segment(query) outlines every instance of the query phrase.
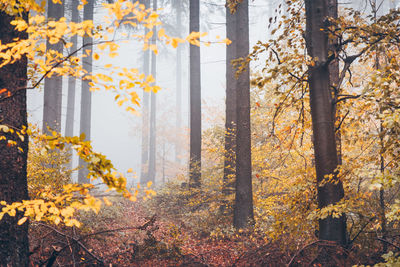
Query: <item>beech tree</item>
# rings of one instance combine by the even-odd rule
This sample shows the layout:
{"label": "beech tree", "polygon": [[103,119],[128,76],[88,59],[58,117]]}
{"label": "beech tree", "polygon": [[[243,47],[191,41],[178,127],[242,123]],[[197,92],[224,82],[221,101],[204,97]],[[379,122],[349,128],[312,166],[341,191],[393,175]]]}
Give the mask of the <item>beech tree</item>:
{"label": "beech tree", "polygon": [[[80,134],[85,134],[85,140],[90,140],[91,134],[91,98],[90,85],[91,79],[87,77],[82,80],[81,99],[80,126]],[[86,35],[83,39],[83,46],[86,47],[83,51],[83,55],[88,55],[83,58],[83,68],[88,74],[92,74],[92,67],[93,59],[92,61],[93,46],[89,44],[93,44],[93,39],[90,35]],[[84,5],[83,17],[83,21],[93,21],[94,7],[95,0],[88,0],[87,4]],[[83,168],[79,169],[78,178],[78,182],[83,183],[87,181],[86,179],[88,172],[83,159],[79,159],[79,164]]]}
{"label": "beech tree", "polygon": [[[329,5],[329,0],[305,0],[306,16],[306,45],[308,53],[311,57],[314,63],[309,65],[309,76],[310,102],[313,130],[314,155],[318,186],[318,206],[320,209],[339,202],[344,196],[344,192],[342,182],[337,177],[338,156],[336,146],[333,107],[333,103],[330,85],[329,56],[329,38],[327,32],[320,30],[325,28],[327,19],[329,15],[328,9]],[[342,245],[346,244],[346,226],[345,215],[342,214],[335,218],[331,215],[326,218],[319,220],[319,238],[323,240],[336,241]]]}
{"label": "beech tree", "polygon": [[[68,87],[67,110],[66,114],[65,133],[66,136],[73,136],[74,127],[75,111],[75,101],[76,81],[77,81],[75,77],[70,76],[68,79]],[[80,22],[80,16],[78,8],[79,2],[78,0],[71,0],[69,1],[71,12],[71,22]],[[70,51],[75,51],[78,47],[78,35],[73,35],[70,40],[72,44]]]}
{"label": "beech tree", "polygon": [[[235,191],[234,218],[234,226],[237,228],[243,228],[253,224],[254,219],[253,210],[252,174],[251,149],[251,136],[250,113],[250,72],[248,67],[237,73],[236,92],[236,118],[237,122],[236,129],[236,168]],[[235,14],[236,18],[235,37],[236,35],[236,45],[235,52],[236,58],[246,58],[249,54],[249,26],[248,1],[245,0],[238,4],[237,9]]]}
{"label": "beech tree", "polygon": [[[27,123],[26,90],[27,82],[27,56],[23,56],[13,64],[9,64],[0,68],[0,87],[6,89],[6,91],[2,90],[0,97],[0,122],[8,127],[2,127],[0,131],[0,138],[4,137],[8,140],[16,142],[16,146],[10,146],[9,142],[0,141],[0,200],[9,203],[18,202],[28,199],[27,174],[28,135],[26,135]],[[27,224],[21,226],[17,225],[18,220],[23,216],[23,212],[19,212],[14,216],[5,215],[0,221],[0,266],[28,266],[29,257],[28,226]],[[14,26],[9,23],[17,17],[8,14],[4,11],[0,9],[0,40],[2,44],[12,43],[15,38],[28,39],[28,34],[24,31],[17,31]],[[9,129],[24,129],[21,133],[24,138],[17,138]],[[22,14],[22,20],[27,21],[28,17],[27,11]],[[18,150],[19,146],[23,151]]]}
{"label": "beech tree", "polygon": [[[150,105],[150,129],[149,136],[150,134],[149,147],[149,155],[148,176],[148,181],[155,182],[156,174],[156,102],[156,96],[154,92],[151,92]],[[153,52],[151,60],[151,74],[155,80],[156,79],[157,69],[157,61],[156,54]],[[157,0],[153,0],[153,5],[152,7],[155,12],[157,8]],[[156,45],[156,37],[157,36],[153,35],[152,40],[152,45]]]}
{"label": "beech tree", "polygon": [[[62,99],[62,77],[56,74],[52,77],[46,77],[44,83],[44,95],[43,118],[43,131],[49,134],[48,127],[53,130],[60,132],[61,130],[61,121]],[[59,3],[55,3],[51,0],[48,0],[47,15],[49,20],[58,20],[64,16],[64,2]],[[50,43],[48,39],[46,44],[47,50],[51,50],[56,53],[63,54],[63,43],[60,41],[56,43]]]}
{"label": "beech tree", "polygon": [[[176,125],[175,125],[177,133],[181,130],[182,126],[182,73],[182,56],[183,48],[179,45],[176,50]],[[182,33],[182,16],[183,0],[174,0],[173,3],[174,7],[176,10],[176,25],[177,37],[181,37]],[[181,141],[178,137],[175,143],[175,162],[180,163],[181,145]]]}
{"label": "beech tree", "polygon": [[[199,187],[201,178],[201,77],[200,54],[200,47],[192,44],[190,46],[190,146],[189,173],[190,185],[193,187]],[[199,32],[200,28],[200,0],[191,0],[189,8],[190,13],[189,18],[189,32]]]}
{"label": "beech tree", "polygon": [[[149,115],[150,97],[148,92],[143,91],[143,99],[142,118],[141,141],[141,170],[140,183],[145,184],[148,180],[148,175],[149,153]],[[145,75],[149,75],[150,61],[150,51],[144,51],[143,62],[143,71]],[[144,4],[147,9],[150,5],[150,0],[144,0]],[[146,26],[144,29],[144,33],[145,37],[148,34],[149,30]]]}
{"label": "beech tree", "polygon": [[235,70],[232,62],[236,57],[236,43],[238,38],[236,38],[236,24],[237,16],[234,9],[229,6],[230,0],[226,1],[226,38],[233,42],[226,47],[226,100],[225,123],[225,140],[224,173],[224,194],[228,195],[230,190],[231,184],[235,179],[236,166],[235,162],[236,150],[235,151],[236,143],[236,126],[237,122],[236,117],[236,87],[237,81],[235,75]]}
{"label": "beech tree", "polygon": [[[77,81],[76,77],[70,76],[68,78],[68,89],[67,108],[66,113],[65,132],[65,136],[70,136],[71,138],[74,134],[74,130],[75,110],[75,105],[76,87]],[[78,8],[79,2],[78,0],[69,0],[69,4],[71,11],[71,21],[78,23],[80,20],[80,16]],[[70,41],[72,44],[70,51],[76,51],[78,47],[78,37],[79,36],[75,35],[71,37]],[[70,160],[68,163],[70,169],[72,169],[72,155],[71,153]]]}

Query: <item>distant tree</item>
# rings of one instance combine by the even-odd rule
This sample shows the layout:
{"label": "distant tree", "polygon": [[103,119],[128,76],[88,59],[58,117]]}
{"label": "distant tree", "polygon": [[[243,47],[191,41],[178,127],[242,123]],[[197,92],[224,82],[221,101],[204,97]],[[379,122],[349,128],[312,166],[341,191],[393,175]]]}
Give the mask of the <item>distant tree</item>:
{"label": "distant tree", "polygon": [[[0,131],[0,137],[4,137],[8,140],[13,140],[17,142],[16,146],[11,146],[5,141],[0,141],[0,200],[10,203],[28,199],[27,172],[28,136],[22,132],[23,140],[19,138],[3,127]],[[13,64],[9,64],[0,68],[0,88],[7,89],[0,94],[0,120],[2,124],[14,129],[22,129],[27,126],[26,88],[27,82],[27,56],[23,56]],[[28,266],[29,256],[28,231],[28,223],[21,226],[17,225],[18,220],[22,218],[23,213],[18,212],[14,217],[6,215],[0,220],[0,266]],[[12,43],[15,38],[27,39],[29,34],[23,31],[18,31],[9,23],[16,18],[2,11],[0,13],[0,40],[2,44]],[[23,13],[22,17],[26,22],[28,19],[28,13]],[[19,146],[23,151],[18,150]]]}
{"label": "distant tree", "polygon": [[[176,50],[176,125],[175,125],[177,134],[181,130],[182,125],[182,58],[183,46],[178,46]],[[181,0],[174,0],[173,5],[176,11],[176,25],[177,37],[181,37],[182,33],[182,10],[184,2]],[[175,162],[180,163],[181,145],[181,141],[177,137],[175,144]]]}
{"label": "distant tree", "polygon": [[[149,155],[148,176],[148,181],[155,183],[156,169],[156,96],[154,92],[151,92],[151,96],[150,117],[150,132],[149,151]],[[157,61],[156,54],[152,52],[151,69],[151,74],[156,80],[157,68]],[[153,0],[153,10],[157,10],[157,0]],[[156,45],[156,35],[154,34],[152,38],[152,44]],[[156,28],[154,28],[153,31],[156,32]]]}
{"label": "distant tree", "polygon": [[[43,118],[43,131],[48,134],[48,127],[53,130],[60,132],[61,130],[61,118],[62,96],[62,77],[57,75],[51,77],[46,77],[44,83],[44,95]],[[49,0],[47,10],[47,16],[49,20],[58,20],[64,16],[64,0],[61,4],[55,3],[51,0]],[[46,44],[47,50],[52,50],[62,55],[63,51],[63,44],[61,41],[54,44],[51,44],[47,39]]]}
{"label": "distant tree", "polygon": [[[250,113],[250,76],[248,67],[237,76],[236,93],[236,118],[237,122],[236,135],[236,176],[235,189],[234,220],[234,226],[237,228],[243,228],[254,222],[253,207],[252,178],[251,147],[251,136]],[[245,0],[237,5],[237,10],[235,14],[236,18],[236,58],[246,58],[249,53],[249,26],[248,1]]]}
{"label": "distant tree", "polygon": [[[75,109],[75,100],[76,82],[76,78],[71,76],[68,79],[68,88],[67,111],[66,115],[65,134],[67,136],[73,136],[74,127]],[[80,17],[78,8],[79,2],[78,0],[71,0],[68,2],[71,10],[71,22],[80,22]],[[70,41],[72,45],[70,49],[71,52],[76,51],[78,47],[78,35],[72,36]]]}
{"label": "distant tree", "polygon": [[[148,92],[143,91],[142,119],[141,140],[141,171],[140,182],[143,184],[148,181],[148,175],[149,153],[149,114],[150,98]],[[144,51],[143,64],[143,71],[146,76],[149,74],[150,62],[150,50]],[[148,9],[150,5],[150,0],[145,0],[144,4]],[[147,27],[144,27],[144,34],[146,35],[149,31]]]}
{"label": "distant tree", "polygon": [[[75,107],[76,83],[76,77],[70,76],[68,78],[68,90],[67,107],[65,127],[65,136],[70,136],[71,138],[74,134]],[[78,8],[79,2],[78,0],[70,0],[69,5],[71,12],[71,22],[80,22],[80,16]],[[76,51],[78,47],[78,35],[72,36],[70,41],[72,45],[70,49],[70,53]],[[70,170],[72,167],[72,154],[68,163]]]}
{"label": "distant tree", "polygon": [[[190,160],[189,167],[190,185],[193,187],[199,187],[201,178],[201,77],[200,54],[200,47],[192,44],[190,46]],[[189,10],[190,10],[189,21],[189,32],[200,32],[200,0],[191,0]]]}
{"label": "distant tree", "polygon": [[[80,127],[80,133],[85,135],[85,140],[91,140],[91,99],[90,84],[91,80],[86,78],[82,80],[81,101]],[[91,45],[87,46],[89,44],[93,43],[93,38],[89,36],[84,36],[83,41],[83,46],[87,47],[83,50],[83,54],[88,56],[83,58],[83,68],[90,76],[92,72],[92,51],[93,47]],[[84,5],[83,20],[93,20],[94,8],[94,4],[95,0],[87,0],[87,4]],[[83,183],[87,182],[86,177],[88,172],[85,167],[85,162],[80,157],[79,165],[83,168],[79,169],[78,178],[78,183]]]}

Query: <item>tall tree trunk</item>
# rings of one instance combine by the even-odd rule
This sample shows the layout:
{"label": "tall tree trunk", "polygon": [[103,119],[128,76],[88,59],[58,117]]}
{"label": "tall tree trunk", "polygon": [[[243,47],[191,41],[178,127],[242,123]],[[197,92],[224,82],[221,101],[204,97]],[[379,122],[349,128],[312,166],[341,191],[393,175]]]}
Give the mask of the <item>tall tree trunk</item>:
{"label": "tall tree trunk", "polygon": [[[65,129],[65,136],[73,136],[74,125],[75,105],[75,97],[76,81],[75,77],[70,76],[68,79],[68,92],[67,109]],[[78,0],[71,0],[70,3],[71,11],[71,22],[79,22],[80,20],[79,12],[78,8],[79,2]],[[70,40],[72,44],[70,51],[73,52],[77,50],[78,36],[74,35]]]}
{"label": "tall tree trunk", "polygon": [[[151,92],[151,96],[150,117],[150,142],[149,161],[148,180],[155,183],[156,169],[156,94],[153,92]],[[156,54],[152,52],[151,71],[152,76],[156,79],[157,69],[157,61]],[[153,30],[154,32],[152,39],[152,44],[156,44],[156,33],[157,31],[155,26]],[[157,10],[157,0],[153,0],[153,10]]]}
{"label": "tall tree trunk", "polygon": [[[148,92],[143,91],[143,97],[142,120],[142,125],[141,148],[141,172],[140,183],[145,184],[148,180],[148,175],[149,153],[149,112],[150,98]],[[143,71],[146,76],[149,75],[150,61],[150,50],[146,50],[144,53],[143,64]],[[144,3],[147,9],[150,4],[149,0],[145,0]],[[149,31],[146,26],[144,34],[146,35]]]}
{"label": "tall tree trunk", "polygon": [[[91,134],[91,99],[90,84],[91,80],[86,79],[82,80],[81,99],[80,129],[80,134],[85,133],[85,140],[90,140]],[[93,46],[89,45],[85,50],[84,48],[83,54],[88,56],[83,59],[83,68],[90,76],[92,73],[92,52]],[[94,8],[94,0],[87,0],[87,4],[84,7],[83,16],[83,20],[93,20]],[[79,165],[83,168],[79,169],[78,178],[78,183],[83,183],[87,182],[86,178],[88,173],[85,162],[80,158],[79,161]],[[83,45],[91,44],[93,41],[92,37],[86,35],[83,39]]]}
{"label": "tall tree trunk", "polygon": [[[183,46],[179,45],[176,50],[176,134],[178,138],[181,130],[182,112],[182,47]],[[182,22],[181,18],[182,14],[182,0],[175,0],[176,10],[176,17],[177,37],[181,37],[182,29]],[[180,137],[175,140],[175,162],[180,164],[181,142]]]}
{"label": "tall tree trunk", "polygon": [[[4,137],[7,139],[0,142],[0,200],[8,203],[17,202],[28,199],[27,180],[28,135],[24,134],[24,141],[9,132],[0,131],[0,137]],[[10,64],[0,68],[0,88],[5,88],[12,94],[9,96],[5,93],[0,94],[0,124],[5,125],[11,128],[21,129],[27,126],[26,90],[20,88],[26,88],[27,82],[27,60],[24,55],[20,60],[13,64]],[[17,221],[22,218],[22,213],[18,213],[13,217],[6,215],[0,221],[0,266],[28,266],[29,260],[28,223],[18,226]],[[12,42],[14,38],[26,39],[29,36],[24,32],[16,31],[14,27],[9,23],[16,18],[0,11],[0,40],[3,45]],[[14,146],[9,146],[6,140],[13,140],[18,143]],[[28,16],[25,12],[22,16],[27,21]],[[18,150],[18,147],[23,148],[22,152]]]}
{"label": "tall tree trunk", "polygon": [[[48,127],[53,130],[60,132],[61,130],[61,119],[62,97],[62,77],[55,74],[53,77],[45,78],[44,85],[44,96],[43,119],[43,133],[49,133]],[[48,20],[58,20],[64,16],[64,4],[55,4],[52,0],[48,0]],[[47,50],[53,50],[59,53],[63,54],[63,45],[61,41],[55,44],[50,44],[47,39]]]}
{"label": "tall tree trunk", "polygon": [[[76,81],[75,77],[70,76],[68,79],[68,89],[67,110],[66,117],[65,132],[65,136],[70,136],[71,138],[74,134],[74,128],[75,106],[75,101]],[[71,16],[71,22],[79,22],[80,18],[78,9],[79,1],[77,0],[70,0]],[[74,35],[70,41],[72,44],[70,51],[73,52],[77,50],[78,36]],[[72,154],[70,158],[68,164],[70,170],[72,167]]]}
{"label": "tall tree trunk", "polygon": [[[200,53],[200,46],[190,45],[190,160],[189,167],[190,185],[193,187],[199,187],[201,178],[201,76]],[[190,0],[190,13],[189,32],[200,32],[200,0]]]}
{"label": "tall tree trunk", "polygon": [[[252,180],[251,145],[250,105],[250,82],[249,65],[245,71],[241,72],[238,77],[236,88],[236,117],[237,121],[236,140],[236,177],[235,190],[236,192],[234,210],[234,226],[237,228],[245,228],[254,222],[253,207]],[[236,36],[241,36],[236,41],[236,58],[246,58],[249,53],[249,27],[248,0],[244,0],[238,5],[236,13]]]}
{"label": "tall tree trunk", "polygon": [[[320,30],[326,26],[326,19],[329,15],[328,10],[329,4],[329,0],[305,0],[306,16],[306,44],[308,53],[316,63],[309,66],[309,73],[310,103],[312,119],[314,151],[317,180],[319,186],[317,186],[318,204],[318,208],[323,208],[338,202],[344,197],[344,192],[342,183],[337,177],[335,171],[338,165],[338,159],[335,139],[334,122],[334,118],[332,106],[332,99],[330,87],[330,77],[328,59],[329,44],[328,43],[328,34]],[[319,238],[323,240],[336,241],[341,244],[346,244],[346,227],[345,216],[343,215],[338,218],[329,217],[319,220]],[[333,175],[332,181],[327,183],[324,179],[326,175]]]}
{"label": "tall tree trunk", "polygon": [[236,150],[235,151],[236,143],[236,126],[237,122],[236,115],[236,87],[237,81],[235,75],[235,70],[232,64],[232,60],[236,59],[236,45],[237,41],[236,34],[236,23],[237,15],[231,12],[230,8],[226,6],[226,37],[233,42],[226,47],[226,107],[225,130],[225,140],[224,163],[223,190],[223,195],[229,195],[233,188],[233,183],[235,180],[236,166],[235,162]]}

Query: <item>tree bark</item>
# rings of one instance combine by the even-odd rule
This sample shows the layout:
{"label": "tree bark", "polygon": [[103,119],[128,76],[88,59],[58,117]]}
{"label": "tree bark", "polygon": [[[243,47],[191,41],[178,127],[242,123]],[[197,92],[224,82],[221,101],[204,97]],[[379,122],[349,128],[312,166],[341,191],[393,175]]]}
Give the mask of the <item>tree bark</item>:
{"label": "tree bark", "polygon": [[[65,132],[65,136],[73,137],[74,133],[74,129],[75,109],[76,82],[76,78],[71,76],[68,79],[68,87],[67,110],[66,115]],[[79,1],[77,0],[70,0],[71,16],[71,22],[76,22],[76,23],[80,21],[80,17],[78,9]],[[77,50],[78,40],[78,36],[74,34],[70,41],[72,44],[70,51],[73,52]],[[68,164],[69,169],[72,169],[72,153],[71,155]]]}
{"label": "tree bark", "polygon": [[[176,50],[176,132],[178,137],[181,135],[177,134],[181,132],[182,115],[182,58],[182,47],[183,46],[179,45]],[[181,20],[182,12],[182,0],[175,0],[176,12],[177,37],[181,37],[182,29],[182,18]],[[181,142],[180,138],[177,138],[175,142],[175,162],[180,163],[181,146]]]}
{"label": "tree bark", "polygon": [[[149,161],[148,180],[155,183],[156,169],[156,94],[153,92],[151,92],[151,96],[150,117],[150,142]],[[152,52],[151,73],[155,80],[156,79],[157,71],[157,63],[156,54]],[[153,0],[153,10],[157,10],[157,0]],[[153,34],[152,40],[152,44],[156,44],[156,35],[157,34]],[[155,26],[153,30],[156,33],[157,31]]]}
{"label": "tree bark", "polygon": [[[80,128],[80,134],[85,133],[85,140],[87,141],[91,139],[91,99],[90,84],[91,80],[87,79],[82,80],[81,98]],[[92,74],[92,46],[88,46],[83,52],[84,55],[89,55],[83,59],[83,69],[87,72],[88,76]],[[87,0],[87,4],[84,7],[83,16],[83,20],[93,20],[94,8],[94,0]],[[79,160],[79,164],[82,168],[78,171],[78,182],[83,183],[88,182],[86,178],[88,173],[85,162],[80,158]],[[89,36],[84,36],[83,41],[83,45],[89,44],[93,42],[93,38]]]}
{"label": "tree bark", "polygon": [[225,140],[224,163],[223,190],[223,195],[229,195],[233,189],[233,182],[235,181],[236,167],[235,160],[236,152],[236,126],[237,122],[236,115],[236,87],[237,81],[235,75],[235,70],[232,64],[232,60],[236,59],[236,44],[237,40],[236,35],[236,14],[231,12],[230,8],[226,6],[226,37],[233,42],[226,47],[226,107],[225,130]]}
{"label": "tree bark", "polygon": [[[201,179],[201,76],[200,53],[200,46],[190,45],[190,147],[189,180],[191,187],[199,187]],[[189,32],[200,32],[200,0],[190,0],[190,11]]]}
{"label": "tree bark", "polygon": [[[145,184],[148,180],[148,175],[149,153],[149,112],[150,98],[148,92],[143,91],[143,98],[142,121],[142,128],[141,145],[142,143],[141,150],[141,172],[140,183]],[[146,76],[149,75],[150,61],[150,50],[146,50],[144,53],[143,64],[143,71]],[[145,0],[144,3],[147,9],[150,3],[149,0]],[[146,26],[144,34],[146,35],[149,31]]]}
{"label": "tree bark", "polygon": [[[7,139],[0,142],[0,200],[8,203],[17,202],[28,199],[27,174],[28,136],[23,134],[25,140],[21,140],[15,133],[0,131],[0,137],[4,137]],[[0,68],[0,88],[6,88],[10,94],[6,93],[0,94],[0,124],[19,130],[27,126],[26,88],[27,82],[27,58],[24,56],[14,64],[10,64]],[[16,224],[23,215],[18,212],[16,216],[12,217],[5,215],[0,222],[0,266],[28,266],[29,259],[28,224],[27,222],[20,226]],[[16,18],[5,13],[0,11],[0,40],[3,45],[12,42],[14,38],[26,39],[29,36],[24,32],[16,31],[14,27],[9,23]],[[13,140],[18,143],[14,146],[7,145],[7,140]],[[28,13],[22,14],[24,20],[28,20]],[[24,151],[18,151],[19,146]]]}
{"label": "tree bark", "polygon": [[[60,132],[61,130],[61,119],[62,97],[62,77],[55,74],[54,73],[53,77],[46,77],[44,83],[44,96],[43,119],[43,132],[49,134],[48,127],[53,130]],[[52,0],[48,0],[48,7],[47,14],[49,20],[58,20],[64,16],[64,4],[55,4]],[[63,52],[63,45],[61,41],[55,44],[50,44],[47,39],[46,45],[47,51],[52,50],[56,51],[62,54]]]}
{"label": "tree bark", "polygon": [[[334,38],[329,40],[329,51],[335,55],[335,59],[331,61],[329,65],[330,81],[330,85],[332,93],[335,97],[334,99],[336,102],[337,97],[340,93],[340,88],[338,87],[339,79],[339,59],[337,56],[337,51],[336,51],[338,43],[338,39]],[[341,134],[341,130],[336,128],[336,126],[340,126],[341,117],[341,113],[336,103],[333,103],[333,113],[335,125],[335,133],[338,157],[338,164],[341,165],[342,163],[342,149]],[[337,19],[338,17],[338,4],[337,0],[328,0],[328,15],[330,18]]]}
{"label": "tree bark", "polygon": [[[235,190],[236,192],[234,210],[234,226],[237,228],[244,228],[253,224],[254,220],[253,209],[252,178],[251,145],[250,105],[250,82],[249,65],[245,71],[241,72],[238,77],[236,88],[236,103],[237,107],[236,114],[237,121],[236,142],[236,177]],[[248,0],[244,0],[237,6],[236,17],[236,36],[241,36],[236,41],[236,52],[237,58],[246,58],[249,53],[249,27]]]}
{"label": "tree bark", "polygon": [[[75,109],[75,100],[76,82],[76,78],[71,76],[68,79],[68,89],[67,110],[66,117],[65,132],[65,136],[73,136],[74,125]],[[71,21],[76,23],[80,21],[78,8],[79,2],[78,0],[70,0],[71,8]],[[74,35],[70,41],[72,44],[70,51],[72,52],[77,50],[78,36]]]}
{"label": "tree bark", "polygon": [[[306,44],[308,53],[316,63],[309,65],[309,74],[310,102],[313,130],[314,153],[318,187],[317,186],[318,207],[323,208],[338,202],[344,197],[344,192],[342,183],[337,177],[335,171],[338,165],[338,158],[336,146],[334,126],[334,117],[332,105],[332,97],[330,87],[330,76],[328,58],[329,45],[328,40],[328,34],[320,29],[327,27],[327,23],[329,0],[305,0],[306,16]],[[343,245],[346,243],[346,227],[345,216],[343,215],[338,218],[329,217],[319,220],[319,239],[324,240],[335,241]],[[332,182],[326,182],[325,175],[333,175]]]}

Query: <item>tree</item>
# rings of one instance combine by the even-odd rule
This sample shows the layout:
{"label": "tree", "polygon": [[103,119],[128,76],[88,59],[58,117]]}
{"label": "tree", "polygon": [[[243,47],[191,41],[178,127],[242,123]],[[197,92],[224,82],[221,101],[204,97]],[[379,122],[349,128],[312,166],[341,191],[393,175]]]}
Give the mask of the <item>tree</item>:
{"label": "tree", "polygon": [[[149,152],[149,107],[150,101],[148,92],[143,91],[143,98],[142,121],[141,145],[141,173],[140,180],[141,184],[145,184],[148,180],[148,174]],[[150,60],[150,50],[144,51],[143,64],[143,71],[146,76],[149,74]],[[145,0],[144,4],[147,9],[150,4],[149,0]],[[146,36],[149,30],[146,26],[144,29],[144,35]]]}
{"label": "tree", "polygon": [[[236,178],[235,187],[234,226],[237,228],[243,228],[254,222],[253,207],[252,178],[251,147],[250,105],[250,76],[248,67],[237,75],[236,92],[236,117],[237,121],[236,136]],[[249,28],[248,1],[244,0],[237,6],[237,10],[235,14],[236,18],[236,36],[240,36],[236,41],[236,58],[246,58],[249,53]]]}
{"label": "tree", "polygon": [[[26,93],[27,77],[27,56],[23,56],[13,64],[9,64],[0,68],[0,87],[3,88],[0,97],[0,121],[3,126],[0,131],[0,139],[5,136],[6,140],[0,141],[0,200],[8,203],[17,202],[28,199],[27,174],[28,135],[26,135],[27,121]],[[0,222],[0,266],[28,266],[29,257],[28,230],[27,223],[21,226],[17,225],[18,220],[23,216],[23,212],[19,212],[14,216],[5,215]],[[15,38],[28,39],[28,34],[24,31],[18,31],[9,23],[17,17],[0,10],[0,40],[2,44],[12,43]],[[24,138],[19,138],[10,130],[25,129],[21,133]],[[27,21],[28,15],[25,11],[22,15],[22,19]],[[10,141],[15,141],[17,145],[10,145]],[[20,147],[22,151],[17,148]]]}
{"label": "tree", "polygon": [[[176,123],[175,128],[176,126],[176,132],[179,132],[181,130],[182,114],[182,54],[183,48],[179,45],[176,50]],[[181,37],[182,31],[182,8],[183,2],[180,0],[174,0],[173,3],[176,10],[176,21],[177,37]],[[180,164],[180,158],[179,158],[181,151],[181,144],[179,139],[177,138],[175,145],[175,162]]]}
{"label": "tree", "polygon": [[[76,81],[77,81],[76,77],[70,76],[68,78],[68,90],[67,107],[65,127],[65,136],[70,136],[71,138],[74,134],[74,129],[75,109]],[[76,0],[69,1],[70,5],[71,13],[71,22],[80,22],[80,17],[78,7],[79,2]],[[72,36],[70,41],[72,44],[70,51],[76,51],[78,47],[78,35]],[[70,159],[68,163],[70,169],[72,169],[72,153]]]}
{"label": "tree", "polygon": [[[91,134],[91,96],[90,87],[91,78],[86,77],[82,80],[81,101],[80,126],[80,133],[85,135],[85,140],[90,140]],[[88,75],[92,75],[92,48],[93,38],[89,35],[85,35],[83,39],[83,46],[87,46],[84,50],[82,55],[87,55],[83,60],[83,68]],[[83,17],[83,22],[88,20],[93,21],[94,5],[95,0],[88,0],[84,6]],[[79,165],[83,168],[79,169],[78,178],[78,183],[85,183],[88,171],[84,166],[85,164],[83,159],[79,159]]]}
{"label": "tree", "polygon": [[[151,92],[150,121],[150,129],[149,154],[148,177],[148,181],[155,182],[156,170],[156,97],[155,92]],[[156,53],[152,53],[151,64],[151,74],[155,80],[156,79],[157,69],[157,64]],[[153,10],[156,11],[158,7],[157,6],[157,0],[153,0]],[[157,36],[153,35],[152,40],[152,44],[156,46],[156,37]]]}
{"label": "tree", "polygon": [[[201,77],[200,54],[200,47],[192,44],[190,46],[190,120],[190,148],[189,171],[190,185],[193,187],[199,187],[201,178]],[[200,31],[200,0],[191,0],[189,9],[190,13],[189,18],[189,33]]]}
{"label": "tree", "polygon": [[[73,136],[74,127],[75,109],[75,101],[76,81],[76,77],[69,76],[68,79],[68,88],[67,111],[66,115],[65,134],[67,136]],[[70,5],[71,13],[71,22],[80,22],[80,17],[78,7],[79,2],[76,0],[69,1]],[[72,44],[70,51],[76,51],[78,47],[78,36],[74,35],[70,40]]]}
{"label": "tree", "polygon": [[[49,134],[47,127],[53,130],[60,132],[61,130],[61,118],[62,96],[62,77],[55,73],[55,77],[46,77],[44,84],[44,95],[43,118],[43,131]],[[58,3],[53,2],[53,0],[48,0],[48,19],[57,21],[64,16],[64,2]],[[61,55],[62,57],[63,51],[63,43],[60,41],[56,43],[52,43],[47,40],[46,46],[48,51],[52,51]]]}
{"label": "tree", "polygon": [[[306,45],[308,53],[311,56],[314,63],[309,65],[309,78],[310,102],[313,130],[314,153],[318,187],[318,207],[323,208],[338,203],[344,196],[344,192],[342,182],[337,178],[336,171],[338,164],[338,158],[335,139],[334,116],[332,106],[332,99],[330,87],[329,56],[329,38],[327,32],[320,30],[326,27],[326,20],[329,15],[328,10],[329,4],[329,0],[306,0],[305,4],[306,12]],[[319,220],[319,238],[323,240],[336,241],[343,245],[346,243],[346,226],[345,217],[342,213],[337,219],[330,215],[326,218]]]}
{"label": "tree", "polygon": [[[226,47],[226,101],[225,124],[225,140],[224,173],[224,194],[228,196],[230,189],[230,182],[235,180],[236,165],[235,162],[236,148],[236,126],[237,122],[236,117],[236,89],[237,81],[235,77],[235,72],[232,61],[236,58],[236,43],[238,38],[236,38],[236,24],[237,16],[234,12],[234,10],[227,5],[226,10],[226,37],[233,42]],[[229,5],[229,0],[227,2]]]}

